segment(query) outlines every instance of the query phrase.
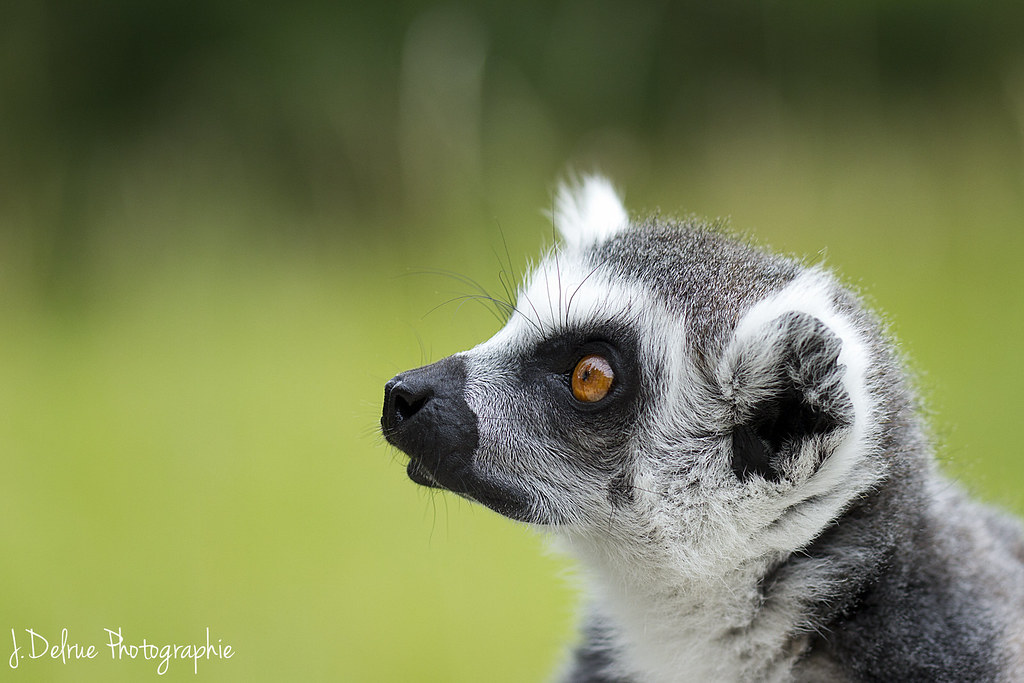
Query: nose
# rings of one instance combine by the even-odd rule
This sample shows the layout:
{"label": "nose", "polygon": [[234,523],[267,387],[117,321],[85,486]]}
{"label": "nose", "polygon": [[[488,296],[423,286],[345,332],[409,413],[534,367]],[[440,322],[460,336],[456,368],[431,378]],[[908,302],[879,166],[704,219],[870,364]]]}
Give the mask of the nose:
{"label": "nose", "polygon": [[450,357],[433,364],[401,373],[386,383],[381,421],[382,434],[387,441],[418,461],[430,464],[436,469],[442,457],[456,462],[460,453],[463,461],[468,462],[478,444],[477,417],[465,401],[466,374],[463,360],[458,357]]}
{"label": "nose", "polygon": [[406,424],[416,416],[433,397],[433,388],[427,383],[418,381],[415,377],[403,374],[395,377],[385,385],[385,394],[381,425],[385,434],[390,434]]}

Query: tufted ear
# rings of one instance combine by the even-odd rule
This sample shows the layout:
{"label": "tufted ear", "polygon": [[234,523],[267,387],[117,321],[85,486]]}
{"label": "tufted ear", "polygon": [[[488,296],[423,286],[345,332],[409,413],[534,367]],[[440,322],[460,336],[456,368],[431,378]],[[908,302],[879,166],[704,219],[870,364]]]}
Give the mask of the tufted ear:
{"label": "tufted ear", "polygon": [[[773,482],[816,471],[828,454],[821,438],[854,423],[853,402],[843,382],[848,369],[838,361],[844,344],[839,334],[815,316],[805,312],[788,311],[735,339],[726,360],[725,395],[732,405],[732,469],[742,481],[755,474]],[[821,447],[810,449],[804,458],[805,448],[816,441]]]}
{"label": "tufted ear", "polygon": [[561,184],[556,195],[554,212],[552,218],[565,243],[570,247],[577,247],[605,239],[628,225],[628,215],[619,196],[610,182],[602,176],[592,175],[575,182]]}

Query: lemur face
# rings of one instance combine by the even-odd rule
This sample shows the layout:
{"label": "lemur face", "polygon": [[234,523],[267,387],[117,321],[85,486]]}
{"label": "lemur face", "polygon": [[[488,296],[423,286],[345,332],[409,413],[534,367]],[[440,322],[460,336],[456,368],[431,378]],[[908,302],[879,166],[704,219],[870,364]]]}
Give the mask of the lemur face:
{"label": "lemur face", "polygon": [[408,474],[416,483],[451,490],[516,520],[551,526],[567,535],[635,553],[671,548],[675,564],[687,560],[694,571],[713,572],[747,558],[800,547],[879,474],[866,457],[872,438],[866,418],[871,410],[868,343],[857,327],[867,323],[856,304],[823,273],[759,251],[695,224],[631,223],[608,182],[593,178],[559,195],[555,220],[566,245],[543,261],[525,283],[508,323],[490,341],[431,365],[399,374],[386,384],[382,426],[385,439],[410,455]]}

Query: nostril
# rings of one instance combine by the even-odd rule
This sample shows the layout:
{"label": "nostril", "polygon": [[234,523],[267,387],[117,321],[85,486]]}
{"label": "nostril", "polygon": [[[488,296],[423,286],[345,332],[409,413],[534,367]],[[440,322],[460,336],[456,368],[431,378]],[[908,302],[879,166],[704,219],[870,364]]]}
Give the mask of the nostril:
{"label": "nostril", "polygon": [[394,405],[396,422],[400,422],[412,418],[425,404],[429,397],[428,395],[412,396],[403,393],[396,393]]}
{"label": "nostril", "polygon": [[419,413],[434,394],[429,386],[410,384],[409,380],[397,379],[388,383],[385,388],[385,403],[382,418],[382,426],[386,432],[392,432]]}

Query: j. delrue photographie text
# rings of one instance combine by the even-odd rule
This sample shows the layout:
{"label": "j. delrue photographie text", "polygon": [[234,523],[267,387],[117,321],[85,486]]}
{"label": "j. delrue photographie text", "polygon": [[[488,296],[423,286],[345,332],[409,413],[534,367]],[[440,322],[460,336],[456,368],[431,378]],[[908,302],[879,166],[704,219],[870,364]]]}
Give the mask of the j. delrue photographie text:
{"label": "j. delrue photographie text", "polygon": [[60,633],[44,633],[31,628],[10,629],[12,648],[8,661],[10,669],[18,669],[40,660],[47,660],[69,665],[77,662],[100,661],[118,662],[140,660],[151,662],[157,675],[164,675],[175,661],[182,660],[189,663],[195,674],[199,674],[200,662],[220,659],[229,660],[236,654],[232,646],[224,643],[222,639],[211,640],[209,626],[205,630],[205,640],[200,642],[168,643],[153,642],[147,638],[124,633],[121,627],[102,629],[96,638],[86,641],[71,637],[68,627],[61,629]]}

